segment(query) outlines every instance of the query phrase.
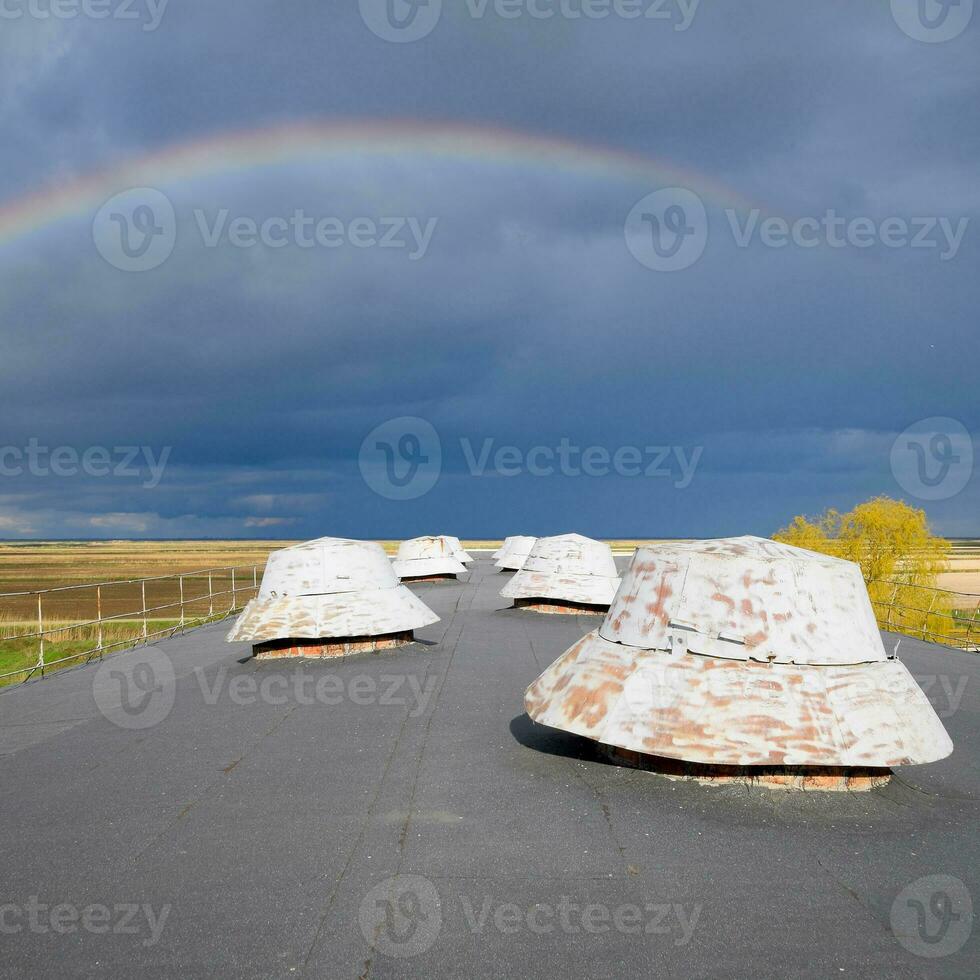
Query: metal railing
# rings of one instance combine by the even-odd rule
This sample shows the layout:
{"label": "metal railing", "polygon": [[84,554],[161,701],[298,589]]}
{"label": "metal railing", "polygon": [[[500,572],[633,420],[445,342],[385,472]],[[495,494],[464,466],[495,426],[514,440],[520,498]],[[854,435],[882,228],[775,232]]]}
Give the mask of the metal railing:
{"label": "metal railing", "polygon": [[882,629],[973,652],[980,652],[980,595],[892,581],[872,583],[872,603],[879,625]]}
{"label": "metal railing", "polygon": [[[37,660],[0,673],[0,683],[22,675],[22,680],[72,661],[95,659],[116,648],[137,646],[159,637],[173,635],[232,616],[258,591],[261,575],[259,565],[221,567],[161,576],[74,585],[24,592],[0,593],[0,656],[13,645],[37,645]],[[67,651],[66,646],[82,645],[84,649]]]}

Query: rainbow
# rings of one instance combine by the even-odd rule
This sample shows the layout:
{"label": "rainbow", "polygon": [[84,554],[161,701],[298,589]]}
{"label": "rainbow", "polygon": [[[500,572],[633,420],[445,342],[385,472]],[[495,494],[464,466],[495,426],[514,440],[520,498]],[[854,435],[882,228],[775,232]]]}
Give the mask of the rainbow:
{"label": "rainbow", "polygon": [[512,130],[455,123],[408,121],[303,121],[246,131],[231,132],[169,146],[142,157],[125,161],[92,174],[64,181],[0,204],[0,246],[68,219],[89,214],[112,195],[132,187],[166,185],[218,174],[248,171],[300,161],[367,155],[399,159],[412,158],[530,167],[548,171],[646,182],[652,188],[680,185],[724,206],[742,209],[758,207],[726,186],[704,176],[644,155],[612,148]]}

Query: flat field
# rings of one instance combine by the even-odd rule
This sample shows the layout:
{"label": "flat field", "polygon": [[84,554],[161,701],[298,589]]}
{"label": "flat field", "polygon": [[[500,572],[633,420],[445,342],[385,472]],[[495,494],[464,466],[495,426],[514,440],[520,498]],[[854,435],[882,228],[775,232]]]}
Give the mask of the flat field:
{"label": "flat field", "polygon": [[[252,565],[257,567],[259,577],[269,552],[296,542],[286,540],[249,541],[111,541],[89,542],[0,542],[0,594],[164,576],[237,566],[241,583],[250,576]],[[980,539],[954,541],[949,556],[949,570],[940,576],[940,587],[960,592],[980,594]],[[0,599],[0,615],[11,615],[15,610],[29,620],[36,615],[36,599],[25,597],[21,599]],[[654,539],[609,539],[608,543],[618,552],[626,553]],[[475,548],[497,548],[499,539],[464,540],[464,546]],[[127,602],[135,612],[141,605],[132,606],[130,593],[139,593],[137,586],[125,594],[119,586],[119,598],[108,598],[109,603]],[[397,550],[398,541],[381,541],[390,554]],[[176,599],[178,583],[172,581],[165,586]],[[65,618],[71,619],[70,598],[65,596]],[[224,583],[230,589],[230,574],[227,582],[215,580],[215,591]],[[62,606],[52,597],[52,610]],[[202,581],[199,575],[188,578],[195,583]],[[84,599],[81,591],[70,594]]]}
{"label": "flat field", "polygon": [[[45,637],[45,664],[71,657],[64,665],[80,662],[84,655],[100,646],[117,649],[181,626],[180,598],[183,591],[185,620],[217,619],[242,606],[254,593],[250,587],[260,577],[268,552],[289,542],[263,541],[108,541],[104,542],[0,542],[0,676],[0,685],[20,681],[38,661],[41,643],[35,635],[40,619],[46,630],[60,629]],[[100,628],[88,624],[100,614],[114,619]],[[47,589],[63,590],[43,595],[39,612],[37,595],[18,594]],[[97,590],[95,583],[110,583]]]}
{"label": "flat field", "polygon": [[964,539],[952,542],[952,548],[948,556],[949,570],[940,575],[938,584],[941,588],[963,593],[976,594],[980,593],[980,539]]}

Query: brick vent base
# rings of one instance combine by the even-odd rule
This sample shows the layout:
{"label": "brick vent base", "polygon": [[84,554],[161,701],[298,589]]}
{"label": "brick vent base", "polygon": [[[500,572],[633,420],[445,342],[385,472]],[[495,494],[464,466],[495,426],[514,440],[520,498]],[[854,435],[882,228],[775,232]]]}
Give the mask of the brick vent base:
{"label": "brick vent base", "polygon": [[599,745],[603,752],[615,764],[657,773],[672,779],[689,780],[716,785],[738,784],[776,789],[835,792],[856,792],[867,791],[887,784],[891,776],[891,769],[869,767],[863,768],[807,766],[746,766],[702,764],[655,756],[607,745]]}
{"label": "brick vent base", "polygon": [[519,598],[514,600],[514,607],[525,609],[540,613],[551,614],[593,615],[605,616],[609,609],[608,605],[591,604],[549,599],[545,598],[535,597],[531,598]]}
{"label": "brick vent base", "polygon": [[411,630],[371,637],[367,636],[331,638],[301,639],[294,638],[271,641],[253,646],[253,653],[256,659],[307,658],[315,658],[320,659],[341,657],[357,653],[382,651],[396,648],[413,642],[415,633]]}

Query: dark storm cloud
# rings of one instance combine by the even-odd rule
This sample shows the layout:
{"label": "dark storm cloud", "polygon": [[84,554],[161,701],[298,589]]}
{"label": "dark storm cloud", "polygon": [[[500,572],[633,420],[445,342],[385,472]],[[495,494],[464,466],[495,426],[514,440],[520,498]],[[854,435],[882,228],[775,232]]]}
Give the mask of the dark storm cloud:
{"label": "dark storm cloud", "polygon": [[[117,480],[5,478],[0,488],[0,530],[77,534],[170,533],[289,533],[407,534],[445,524],[466,533],[507,533],[520,512],[528,530],[698,534],[771,530],[794,512],[900,490],[888,466],[894,435],[919,417],[953,416],[975,432],[980,425],[975,390],[977,279],[976,105],[980,80],[975,27],[946,45],[918,44],[900,33],[884,5],[700,4],[687,31],[657,22],[474,19],[450,0],[434,33],[415,44],[386,44],[365,27],[355,5],[188,4],[172,0],[154,33],[124,22],[0,23],[0,126],[17,137],[0,147],[0,200],[178,142],[309,117],[453,119],[610,146],[671,160],[703,194],[698,172],[791,219],[835,209],[848,216],[973,218],[953,260],[910,249],[736,248],[722,201],[705,194],[711,234],[703,257],[690,269],[666,275],[642,267],[625,249],[622,221],[650,185],[617,175],[588,177],[514,161],[336,160],[166,183],[178,215],[178,247],[163,267],[135,276],[110,267],[91,246],[90,213],[0,247],[5,444],[172,447],[167,476],[152,490]],[[391,250],[203,247],[194,212],[286,216],[299,206],[312,215],[436,217],[431,243],[418,262]],[[459,445],[488,438],[498,445],[702,446],[697,478],[683,491],[662,480],[472,477]],[[446,446],[444,479],[419,501],[391,502],[369,492],[356,467],[361,440],[375,424],[405,414],[433,422]],[[943,526],[965,528],[977,513],[975,492],[934,506]]]}

